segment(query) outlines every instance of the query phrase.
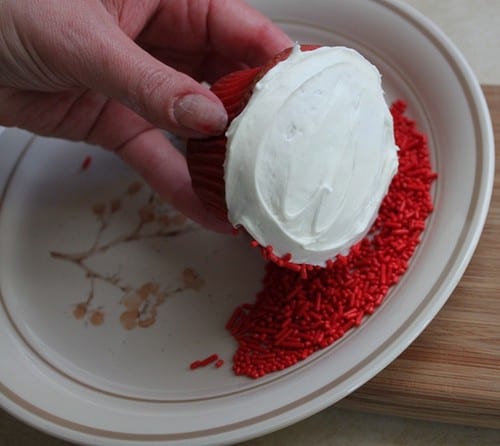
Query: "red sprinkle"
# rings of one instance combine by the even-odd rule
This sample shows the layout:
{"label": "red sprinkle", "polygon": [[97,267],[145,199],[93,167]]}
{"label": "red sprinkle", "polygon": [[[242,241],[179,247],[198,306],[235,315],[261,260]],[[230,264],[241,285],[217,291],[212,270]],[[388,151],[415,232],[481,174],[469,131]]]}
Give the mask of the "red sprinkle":
{"label": "red sprinkle", "polygon": [[190,369],[193,370],[198,368],[199,366],[200,368],[200,361],[198,360],[195,361],[190,364]]}
{"label": "red sprinkle", "polygon": [[[403,115],[406,105],[399,100],[390,107],[394,120],[396,142],[399,147],[399,169],[381,206],[378,216],[367,237],[353,247],[347,255],[330,260],[324,268],[294,264],[290,255],[278,257],[270,246],[260,248],[261,253],[268,262],[262,288],[252,305],[244,304],[236,308],[226,327],[239,344],[233,358],[233,370],[236,375],[244,375],[255,379],[270,373],[290,367],[318,350],[326,347],[340,338],[350,329],[361,324],[365,316],[372,314],[383,301],[389,291],[406,271],[410,260],[419,243],[426,219],[433,209],[430,190],[436,175],[431,168],[426,136],[417,131],[415,122]],[[210,357],[194,367],[200,366],[208,360],[217,360]],[[256,248],[259,244],[254,241],[250,244]]]}
{"label": "red sprinkle", "polygon": [[89,155],[87,155],[84,159],[81,165],[81,171],[84,171],[88,169],[91,164],[92,160],[92,157]]}
{"label": "red sprinkle", "polygon": [[216,368],[220,368],[224,363],[224,360],[220,359],[215,362],[215,366]]}
{"label": "red sprinkle", "polygon": [[202,360],[197,360],[191,363],[190,366],[190,370],[194,370],[200,367],[204,367],[210,364],[219,360],[219,358],[217,354],[213,354]]}

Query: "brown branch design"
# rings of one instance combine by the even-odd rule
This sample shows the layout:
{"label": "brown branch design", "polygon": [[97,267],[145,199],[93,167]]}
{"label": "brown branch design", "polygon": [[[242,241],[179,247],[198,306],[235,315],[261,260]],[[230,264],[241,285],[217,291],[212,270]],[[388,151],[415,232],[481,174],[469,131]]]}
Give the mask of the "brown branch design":
{"label": "brown branch design", "polygon": [[188,221],[185,216],[173,210],[164,203],[159,196],[146,190],[146,200],[137,211],[138,222],[129,232],[121,234],[106,242],[101,241],[112,220],[128,203],[127,199],[144,191],[145,185],[138,181],[133,181],[120,196],[109,201],[94,203],[91,207],[91,211],[98,221],[98,227],[93,241],[89,248],[81,252],[70,253],[55,251],[49,252],[52,258],[73,264],[83,272],[89,283],[89,290],[85,299],[75,304],[72,314],[74,318],[95,326],[103,325],[105,318],[103,306],[96,307],[92,305],[96,292],[95,283],[101,281],[118,289],[123,294],[120,303],[125,308],[120,316],[120,322],[123,328],[129,330],[137,327],[145,328],[155,324],[158,309],[167,298],[188,289],[199,290],[205,283],[192,268],[185,268],[179,279],[179,285],[175,287],[162,287],[159,283],[150,281],[135,287],[128,283],[118,274],[106,275],[90,267],[87,263],[89,259],[102,254],[119,245],[135,241],[156,238],[166,239],[188,233],[195,230],[196,226]]}

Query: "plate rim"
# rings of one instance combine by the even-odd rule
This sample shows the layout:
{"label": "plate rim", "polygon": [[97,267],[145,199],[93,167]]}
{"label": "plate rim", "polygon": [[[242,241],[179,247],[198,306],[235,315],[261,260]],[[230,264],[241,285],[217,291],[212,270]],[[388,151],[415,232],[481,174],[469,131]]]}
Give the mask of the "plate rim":
{"label": "plate rim", "polygon": [[[382,359],[379,354],[372,358],[374,352],[360,363],[370,364],[370,370],[366,371],[367,365],[361,366],[358,372],[350,377],[349,381],[357,381],[349,389],[345,389],[334,402],[342,398],[364,383],[368,379],[360,379],[357,375],[372,377],[396,358],[425,328],[444,304],[458,283],[471,259],[479,241],[488,213],[493,188],[494,172],[494,139],[490,115],[484,95],[474,74],[462,55],[448,37],[427,18],[408,5],[391,0],[372,0],[402,15],[432,41],[450,65],[459,80],[469,105],[474,119],[475,138],[478,147],[484,148],[479,153],[482,157],[478,162],[478,167],[484,172],[483,176],[476,175],[473,196],[484,197],[469,211],[471,223],[463,231],[461,235],[462,242],[455,250],[458,255],[445,273],[447,279],[435,284],[429,294],[434,296],[428,302],[422,301],[418,308],[423,307],[415,316],[412,325],[401,328],[403,341],[393,346],[396,336],[391,336],[383,350],[389,353]],[[247,435],[240,435],[243,429],[229,425],[216,429],[215,437],[202,437],[197,430],[196,437],[182,437],[188,439],[200,438],[226,441],[234,441],[233,433],[238,431],[237,439],[242,440],[266,433],[286,426],[315,413],[332,404],[331,400],[326,396],[335,389],[330,384],[293,402],[294,409],[287,410],[287,405],[256,418],[265,418],[254,422],[250,419],[243,422]],[[74,442],[76,437],[63,434],[64,426],[54,425],[53,415],[46,413],[46,417],[35,417],[40,410],[0,384],[0,403],[6,410],[30,424],[53,435],[57,435]],[[120,444],[134,436],[126,433],[126,438],[120,438]],[[97,438],[92,435],[82,442]],[[88,431],[96,430],[82,425]],[[26,413],[31,413],[32,417],[25,417]],[[262,429],[255,428],[263,424]],[[159,438],[151,441],[163,441]],[[16,406],[16,398],[20,404]],[[102,440],[101,435],[97,439]],[[304,403],[299,402],[304,399]]]}

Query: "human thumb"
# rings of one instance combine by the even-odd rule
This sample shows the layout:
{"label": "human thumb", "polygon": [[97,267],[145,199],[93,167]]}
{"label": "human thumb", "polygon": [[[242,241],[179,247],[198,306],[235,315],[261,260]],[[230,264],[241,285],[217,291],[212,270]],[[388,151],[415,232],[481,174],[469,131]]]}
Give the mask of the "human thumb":
{"label": "human thumb", "polygon": [[121,29],[108,30],[105,39],[98,38],[95,43],[96,51],[86,55],[86,60],[81,67],[82,81],[90,88],[96,90],[125,104],[156,126],[163,128],[181,136],[200,137],[223,133],[227,123],[227,114],[220,100],[206,88],[190,77],[162,63],[141,48],[120,30]]}

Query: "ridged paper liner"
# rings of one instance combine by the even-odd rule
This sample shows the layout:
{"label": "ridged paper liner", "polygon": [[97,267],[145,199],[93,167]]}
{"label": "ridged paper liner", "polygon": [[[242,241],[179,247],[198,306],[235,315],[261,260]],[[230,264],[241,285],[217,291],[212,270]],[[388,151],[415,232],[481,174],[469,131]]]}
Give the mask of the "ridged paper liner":
{"label": "ridged paper liner", "polygon": [[[192,139],[187,142],[187,162],[192,181],[193,188],[207,209],[222,220],[227,221],[227,209],[225,197],[224,168],[227,138],[223,135],[206,139]],[[286,59],[291,52],[292,48],[288,48],[276,56],[263,66],[234,72],[223,77],[212,85],[211,90],[222,102],[228,114],[228,125],[240,113],[247,103],[252,93],[255,83],[259,80],[277,63]],[[319,47],[312,45],[302,45],[300,50],[305,51],[313,50]]]}
{"label": "ridged paper liner", "polygon": [[[227,220],[227,208],[225,198],[224,166],[227,138],[223,135],[206,139],[192,139],[187,142],[187,161],[192,181],[193,188],[207,209],[223,220]],[[256,74],[260,72],[260,67],[232,73],[218,80],[211,88],[212,92],[218,96],[226,109],[229,123],[239,114],[248,101],[250,96]]]}

